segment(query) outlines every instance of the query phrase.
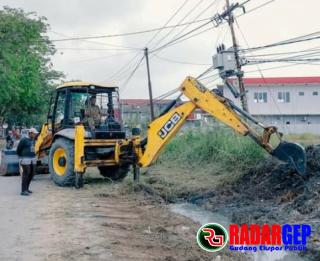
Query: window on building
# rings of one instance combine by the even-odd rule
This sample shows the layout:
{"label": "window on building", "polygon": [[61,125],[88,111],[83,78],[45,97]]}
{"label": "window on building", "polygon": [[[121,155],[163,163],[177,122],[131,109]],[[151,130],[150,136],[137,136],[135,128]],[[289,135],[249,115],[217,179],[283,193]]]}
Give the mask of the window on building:
{"label": "window on building", "polygon": [[300,121],[303,122],[307,122],[307,118],[308,120],[307,116],[300,116]]}
{"label": "window on building", "polygon": [[290,93],[288,92],[278,92],[278,102],[285,103],[289,103],[290,101]]}
{"label": "window on building", "polygon": [[299,96],[304,96],[304,92],[299,92]]}
{"label": "window on building", "polygon": [[255,92],[254,95],[254,102],[257,103],[267,103],[267,93],[265,92]]}
{"label": "window on building", "polygon": [[313,96],[318,96],[318,91],[314,91],[313,94]]}

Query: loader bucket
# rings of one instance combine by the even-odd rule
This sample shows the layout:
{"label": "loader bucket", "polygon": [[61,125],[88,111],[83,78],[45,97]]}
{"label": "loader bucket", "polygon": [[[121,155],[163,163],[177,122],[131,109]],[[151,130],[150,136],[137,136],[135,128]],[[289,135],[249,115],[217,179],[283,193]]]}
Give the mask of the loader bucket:
{"label": "loader bucket", "polygon": [[281,141],[277,147],[275,148],[271,154],[275,157],[282,161],[289,163],[291,166],[295,168],[298,173],[302,175],[305,173],[306,169],[306,153],[304,149],[301,145],[294,143],[289,142]]}
{"label": "loader bucket", "polygon": [[0,161],[0,175],[4,176],[9,175],[18,175],[19,173],[19,158],[17,154],[15,149],[10,150],[4,149],[5,150],[1,150]]}

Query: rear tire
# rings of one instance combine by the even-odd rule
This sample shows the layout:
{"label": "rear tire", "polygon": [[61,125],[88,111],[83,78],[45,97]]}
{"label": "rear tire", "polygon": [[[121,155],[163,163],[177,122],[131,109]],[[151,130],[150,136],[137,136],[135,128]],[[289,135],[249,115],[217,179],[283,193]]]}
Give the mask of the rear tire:
{"label": "rear tire", "polygon": [[120,181],[124,179],[129,171],[129,166],[102,166],[98,167],[99,170],[101,175],[112,180],[113,181]]}
{"label": "rear tire", "polygon": [[74,186],[75,182],[74,163],[74,142],[64,138],[57,138],[53,144],[50,150],[49,157],[49,169],[51,176],[52,180],[59,186],[65,187],[66,186]]}

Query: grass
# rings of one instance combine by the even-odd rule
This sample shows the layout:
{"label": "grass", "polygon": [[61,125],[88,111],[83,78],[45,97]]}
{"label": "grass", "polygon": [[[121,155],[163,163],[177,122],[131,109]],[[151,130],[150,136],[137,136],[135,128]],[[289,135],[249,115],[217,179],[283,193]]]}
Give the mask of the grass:
{"label": "grass", "polygon": [[267,154],[256,144],[249,138],[240,136],[227,129],[222,128],[214,131],[204,132],[199,131],[195,132],[187,132],[175,137],[167,146],[154,166],[141,172],[146,174],[141,176],[141,182],[137,184],[133,182],[128,177],[125,181],[122,188],[124,193],[133,193],[139,191],[143,191],[150,195],[157,196],[168,202],[172,202],[189,200],[200,195],[213,192],[216,186],[225,185],[232,183],[239,179],[248,169],[254,166],[264,159]]}
{"label": "grass", "polygon": [[266,153],[255,143],[251,139],[247,137],[240,136],[227,129],[222,128],[214,131],[204,132],[188,132],[175,138],[166,148],[164,152],[160,157],[160,162],[173,161],[177,163],[178,165],[188,167],[196,167],[210,164],[222,166],[229,170],[235,169],[235,168],[244,170],[250,168],[266,157]]}
{"label": "grass", "polygon": [[309,133],[304,133],[302,134],[288,134],[284,135],[284,139],[290,141],[296,142],[301,144],[305,146],[309,145],[320,144],[320,135],[317,135]]}

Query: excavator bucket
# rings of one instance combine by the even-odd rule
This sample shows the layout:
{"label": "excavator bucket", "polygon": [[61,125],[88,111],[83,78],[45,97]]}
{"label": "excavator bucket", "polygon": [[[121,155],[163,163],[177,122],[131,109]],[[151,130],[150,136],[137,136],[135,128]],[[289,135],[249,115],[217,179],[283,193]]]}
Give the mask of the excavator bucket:
{"label": "excavator bucket", "polygon": [[295,168],[298,173],[302,175],[305,173],[306,169],[306,153],[304,149],[301,145],[295,143],[283,141],[282,140],[276,148],[275,148],[271,154],[275,157],[282,161],[289,163],[291,166]]}
{"label": "excavator bucket", "polygon": [[4,176],[9,175],[18,175],[19,173],[19,158],[17,154],[15,149],[3,149],[5,150],[1,150],[0,161],[0,175]]}

